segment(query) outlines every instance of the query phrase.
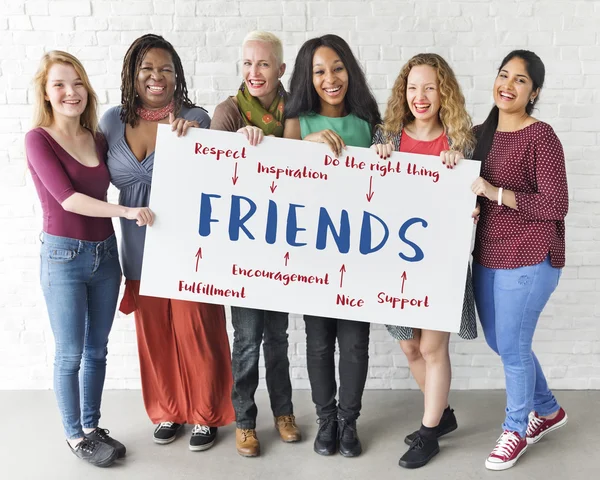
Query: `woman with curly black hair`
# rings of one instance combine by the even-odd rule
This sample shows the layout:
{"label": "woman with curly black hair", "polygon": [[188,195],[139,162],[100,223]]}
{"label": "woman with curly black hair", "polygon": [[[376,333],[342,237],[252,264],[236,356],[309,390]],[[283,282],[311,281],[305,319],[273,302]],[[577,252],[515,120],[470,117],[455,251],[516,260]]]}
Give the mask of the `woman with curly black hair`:
{"label": "woman with curly black hair", "polygon": [[[233,422],[234,415],[230,397],[232,381],[229,345],[226,330],[223,306],[195,302],[140,296],[139,290],[145,235],[145,228],[134,229],[122,221],[122,240],[121,247],[126,290],[119,309],[124,313],[134,313],[139,354],[143,397],[148,416],[157,426],[154,432],[154,441],[159,444],[172,443],[185,422],[194,425],[189,447],[193,451],[206,450],[214,444],[218,427]],[[205,110],[194,105],[188,96],[181,60],[172,45],[161,36],[148,34],[134,41],[125,55],[122,73],[122,104],[109,110],[102,117],[100,125],[109,145],[107,162],[113,184],[120,190],[119,204],[129,206],[148,206],[158,123],[171,123],[172,129],[183,135],[188,127],[209,128],[210,119]]]}

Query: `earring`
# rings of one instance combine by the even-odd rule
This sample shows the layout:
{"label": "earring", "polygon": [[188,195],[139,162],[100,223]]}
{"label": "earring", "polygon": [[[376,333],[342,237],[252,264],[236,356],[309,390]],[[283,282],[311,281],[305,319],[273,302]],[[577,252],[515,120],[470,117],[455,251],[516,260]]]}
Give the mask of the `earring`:
{"label": "earring", "polygon": [[535,100],[534,99],[533,97],[530,101],[530,102],[533,106]]}

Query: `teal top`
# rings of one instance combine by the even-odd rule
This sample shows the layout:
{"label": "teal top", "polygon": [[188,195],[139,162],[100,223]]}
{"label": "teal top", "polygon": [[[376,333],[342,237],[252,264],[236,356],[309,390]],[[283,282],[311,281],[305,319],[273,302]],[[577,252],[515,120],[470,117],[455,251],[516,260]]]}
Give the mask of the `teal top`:
{"label": "teal top", "polygon": [[368,122],[352,114],[342,117],[329,117],[316,114],[310,114],[308,115],[299,115],[299,120],[301,131],[301,138],[303,139],[309,134],[328,129],[332,130],[338,134],[343,140],[347,146],[365,147],[367,148],[371,146],[371,128]]}

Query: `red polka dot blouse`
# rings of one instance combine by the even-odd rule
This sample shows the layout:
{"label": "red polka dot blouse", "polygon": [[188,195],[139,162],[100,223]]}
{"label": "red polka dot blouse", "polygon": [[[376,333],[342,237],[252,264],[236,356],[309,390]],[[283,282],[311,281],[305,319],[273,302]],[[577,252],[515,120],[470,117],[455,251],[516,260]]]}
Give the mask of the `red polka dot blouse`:
{"label": "red polka dot blouse", "polygon": [[495,132],[492,147],[482,168],[481,176],[493,185],[515,192],[517,210],[480,197],[481,213],[477,228],[473,257],[475,261],[488,268],[509,269],[541,263],[549,253],[552,266],[559,268],[565,266],[565,226],[564,219],[568,210],[568,191],[563,148],[552,127],[544,122],[537,122],[515,132]]}

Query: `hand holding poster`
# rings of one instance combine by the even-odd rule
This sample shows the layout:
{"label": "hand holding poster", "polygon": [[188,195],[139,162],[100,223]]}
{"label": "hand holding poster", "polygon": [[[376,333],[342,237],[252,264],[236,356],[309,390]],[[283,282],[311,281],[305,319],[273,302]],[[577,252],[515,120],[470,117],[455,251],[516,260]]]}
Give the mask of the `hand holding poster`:
{"label": "hand holding poster", "polygon": [[147,230],[140,293],[146,295],[391,324],[455,332],[459,330],[472,231],[471,215],[476,199],[469,186],[479,173],[479,162],[463,160],[450,171],[435,157],[394,152],[389,159],[380,159],[372,149],[347,147],[341,158],[336,158],[324,144],[267,137],[259,146],[252,146],[239,134],[190,128],[185,137],[178,137],[165,125],[159,125],[150,206],[156,215],[155,225]]}

